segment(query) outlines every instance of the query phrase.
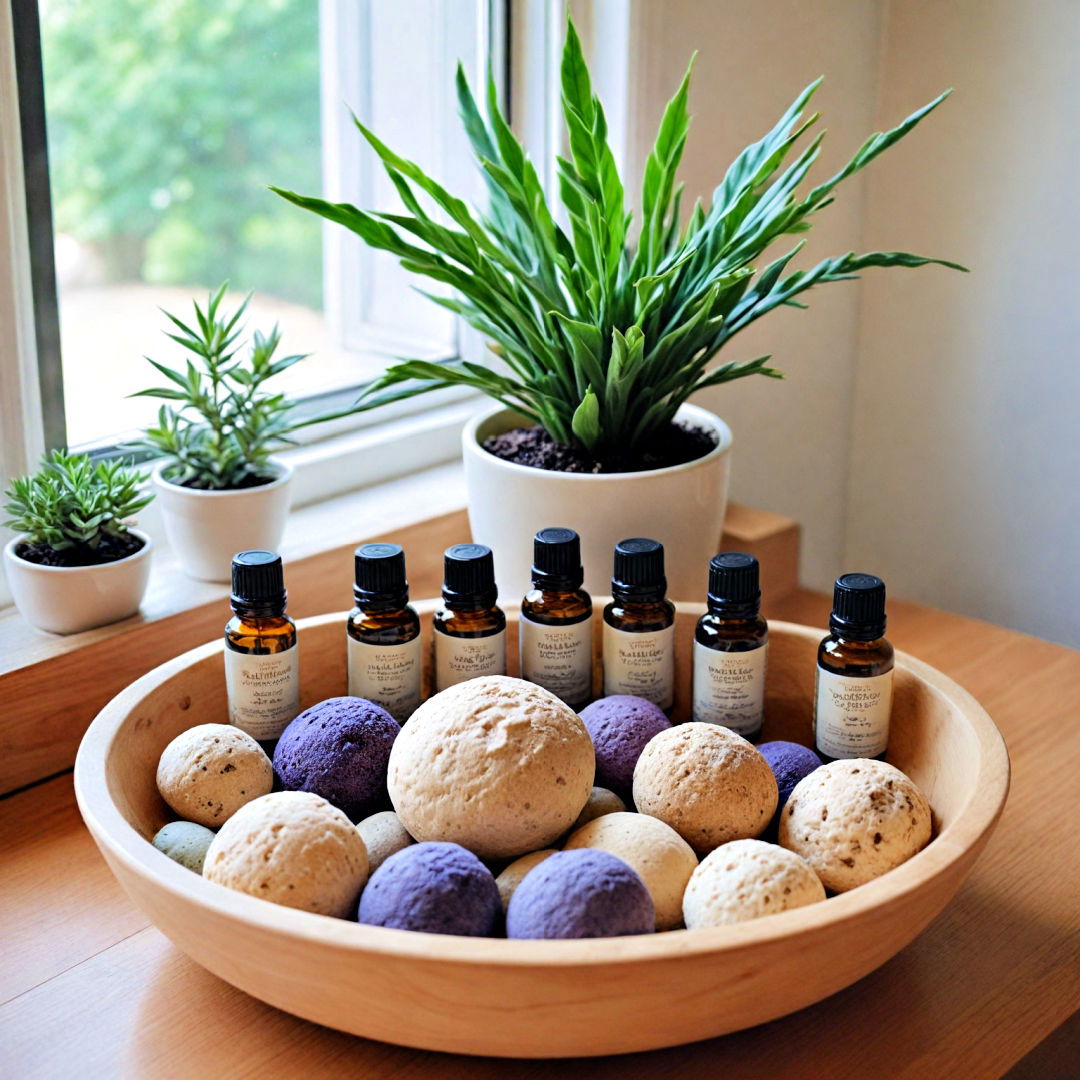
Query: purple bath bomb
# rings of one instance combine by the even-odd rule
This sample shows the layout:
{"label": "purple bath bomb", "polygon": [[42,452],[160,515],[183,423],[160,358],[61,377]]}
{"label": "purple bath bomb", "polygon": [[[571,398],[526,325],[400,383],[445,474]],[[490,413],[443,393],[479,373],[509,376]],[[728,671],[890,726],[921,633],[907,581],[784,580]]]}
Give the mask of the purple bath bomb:
{"label": "purple bath bomb", "polygon": [[764,756],[776,779],[779,791],[777,815],[786,803],[795,786],[804,778],[823,764],[821,758],[812,750],[800,744],[786,741],[773,741],[758,744],[757,749]]}
{"label": "purple bath bomb", "polygon": [[671,727],[670,722],[658,705],[643,698],[627,695],[614,695],[598,699],[579,713],[594,744],[596,760],[595,784],[613,791],[627,801],[632,798],[634,768],[644,747],[655,735]]}
{"label": "purple bath bomb", "polygon": [[360,898],[358,921],[365,924],[423,932],[469,936],[492,936],[502,910],[497,886],[490,870],[472,853],[458,844],[446,842],[423,842],[403,849],[386,859],[369,880]]}
{"label": "purple bath bomb", "polygon": [[558,852],[546,859],[528,873],[512,895],[507,912],[507,937],[523,939],[572,939],[634,935],[654,932],[655,910],[650,893],[637,873],[619,858],[604,851],[583,848]]}
{"label": "purple bath bomb", "polygon": [[387,804],[387,773],[390,750],[401,728],[385,709],[365,699],[354,697],[328,698],[305,710],[292,720],[280,737],[273,755],[273,767],[285,790],[297,790],[315,793],[339,808],[355,821]]}

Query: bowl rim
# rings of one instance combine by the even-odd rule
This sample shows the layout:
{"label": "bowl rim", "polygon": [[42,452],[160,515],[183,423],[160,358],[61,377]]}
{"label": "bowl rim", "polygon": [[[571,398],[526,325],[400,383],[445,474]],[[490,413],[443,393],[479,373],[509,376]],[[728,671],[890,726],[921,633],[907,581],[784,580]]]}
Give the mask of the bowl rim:
{"label": "bowl rim", "polygon": [[[968,800],[929,845],[899,867],[862,886],[819,903],[734,925],[626,937],[571,940],[516,940],[443,935],[371,926],[285,907],[228,888],[196,875],[161,853],[126,820],[110,796],[105,766],[120,723],[147,692],[191,665],[223,651],[222,639],[192,649],[146,673],[114,698],[94,719],[80,745],[74,769],[74,786],[81,815],[103,853],[183,902],[211,909],[214,914],[315,945],[397,958],[450,964],[547,968],[669,961],[673,957],[734,952],[813,933],[829,925],[866,916],[875,909],[918,890],[981,843],[1002,813],[1009,789],[1010,765],[1005,741],[985,710],[969,692],[928,664],[898,650],[895,668],[909,671],[936,695],[947,698],[967,716],[978,743],[978,768]],[[780,620],[770,620],[770,632],[820,640],[822,630]],[[298,620],[298,630],[347,620],[344,610]],[[677,604],[680,614],[693,615],[706,611],[702,604]],[[422,614],[435,608],[435,600],[415,605]],[[516,614],[517,604],[506,604],[507,615]]]}

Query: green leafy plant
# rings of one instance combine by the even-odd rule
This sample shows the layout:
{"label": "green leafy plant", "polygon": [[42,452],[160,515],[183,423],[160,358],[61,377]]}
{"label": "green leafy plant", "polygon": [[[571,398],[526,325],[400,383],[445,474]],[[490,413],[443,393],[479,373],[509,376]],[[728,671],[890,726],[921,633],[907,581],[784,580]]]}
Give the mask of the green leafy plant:
{"label": "green leafy plant", "polygon": [[139,487],[146,475],[127,467],[118,459],[93,463],[86,454],[69,455],[66,451],[56,450],[43,461],[41,469],[35,474],[14,479],[5,493],[7,518],[5,526],[25,535],[28,544],[45,546],[57,553],[77,548],[97,553],[108,538],[121,538],[128,534],[127,520],[150,502],[153,496],[140,494]]}
{"label": "green leafy plant", "polygon": [[558,158],[559,192],[570,230],[561,227],[532,165],[500,109],[494,82],[488,80],[486,120],[459,67],[457,90],[462,119],[488,188],[489,210],[478,214],[356,120],[396,189],[406,213],[377,213],[273,188],[287,200],[357,233],[368,245],[394,253],[408,271],[452,287],[455,296],[431,296],[485,335],[503,364],[499,371],[461,359],[443,364],[414,360],[396,363],[368,388],[356,405],[361,410],[458,383],[472,386],[540,423],[557,442],[580,446],[599,458],[646,446],[671,422],[678,407],[696,391],[754,374],[778,377],[767,357],[707,365],[737,332],[778,306],[805,306],[795,298],[815,285],[853,279],[866,267],[916,267],[932,262],[962,270],[958,263],[901,252],[850,253],[825,259],[808,270],[788,270],[802,243],[760,268],[764,252],[784,235],[805,233],[842,183],[907,134],[948,95],[941,95],[890,131],[871,136],[842,170],[802,195],[796,194],[819,154],[823,133],[816,134],[785,168],[787,157],[819,117],[801,118],[821,79],[808,86],[768,133],[737,156],[706,207],[699,199],[683,224],[677,170],[687,138],[690,69],[665,110],[643,177],[636,235],[608,140],[605,113],[592,88],[579,37],[570,23],[561,65],[562,104],[570,156]]}

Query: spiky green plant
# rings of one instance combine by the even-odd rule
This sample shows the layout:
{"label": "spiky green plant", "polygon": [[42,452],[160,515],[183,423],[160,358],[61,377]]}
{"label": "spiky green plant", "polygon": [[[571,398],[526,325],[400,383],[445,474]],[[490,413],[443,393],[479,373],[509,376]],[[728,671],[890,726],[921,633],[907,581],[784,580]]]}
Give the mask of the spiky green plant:
{"label": "spiky green plant", "polygon": [[487,213],[477,213],[356,121],[401,197],[406,213],[371,212],[274,188],[281,197],[357,233],[368,245],[394,253],[406,270],[453,287],[454,296],[430,296],[481,332],[504,363],[499,370],[460,359],[445,364],[410,359],[396,363],[368,388],[356,405],[361,410],[451,385],[473,386],[543,425],[557,442],[579,445],[600,459],[642,448],[670,423],[678,407],[697,391],[753,374],[779,377],[766,356],[709,367],[710,361],[739,331],[778,306],[804,307],[795,297],[817,284],[854,279],[863,268],[938,264],[962,270],[958,263],[901,252],[850,253],[825,259],[808,270],[787,269],[804,242],[760,268],[763,254],[778,237],[806,232],[839,185],[908,133],[948,95],[944,93],[890,131],[871,136],[842,170],[800,196],[797,192],[819,154],[823,133],[816,134],[785,168],[789,152],[820,116],[801,117],[821,79],[807,87],[769,132],[738,155],[706,207],[699,199],[684,225],[676,173],[687,138],[690,68],[664,113],[644,174],[640,200],[640,227],[634,235],[607,133],[604,110],[593,92],[579,37],[569,22],[561,66],[562,103],[570,156],[558,159],[559,193],[569,226],[567,233],[547,201],[536,170],[508,125],[489,77],[485,120],[459,66],[456,88],[463,122],[486,182],[490,203]]}

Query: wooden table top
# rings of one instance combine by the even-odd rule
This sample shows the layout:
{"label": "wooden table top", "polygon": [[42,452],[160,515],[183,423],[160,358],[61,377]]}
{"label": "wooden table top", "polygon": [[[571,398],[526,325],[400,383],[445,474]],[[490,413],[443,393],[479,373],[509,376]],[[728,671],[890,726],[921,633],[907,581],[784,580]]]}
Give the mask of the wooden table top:
{"label": "wooden table top", "polygon": [[[1000,1076],[1043,1043],[1056,1046],[1051,1072],[1077,1052],[1075,1023],[1062,1027],[1080,1005],[1080,835],[1065,795],[1080,796],[1075,777],[1080,763],[1080,653],[959,616],[892,601],[889,634],[895,644],[952,675],[984,704],[1006,737],[1013,763],[1013,793],[988,848],[953,903],[917,940],[869,977],[818,1005],[757,1028],[685,1047],[618,1058],[558,1062],[485,1060],[414,1051],[339,1034],[276,1011],[213,977],[176,950],[128,901],[105,866],[77,814],[69,772],[0,801],[0,835],[3,839],[0,924],[0,1074],[11,1077],[264,1077],[348,1075],[375,1078],[594,1077],[654,1076],[793,1077],[872,1076],[881,1077]],[[824,596],[800,591],[772,607],[769,616],[822,626],[828,613]]]}

